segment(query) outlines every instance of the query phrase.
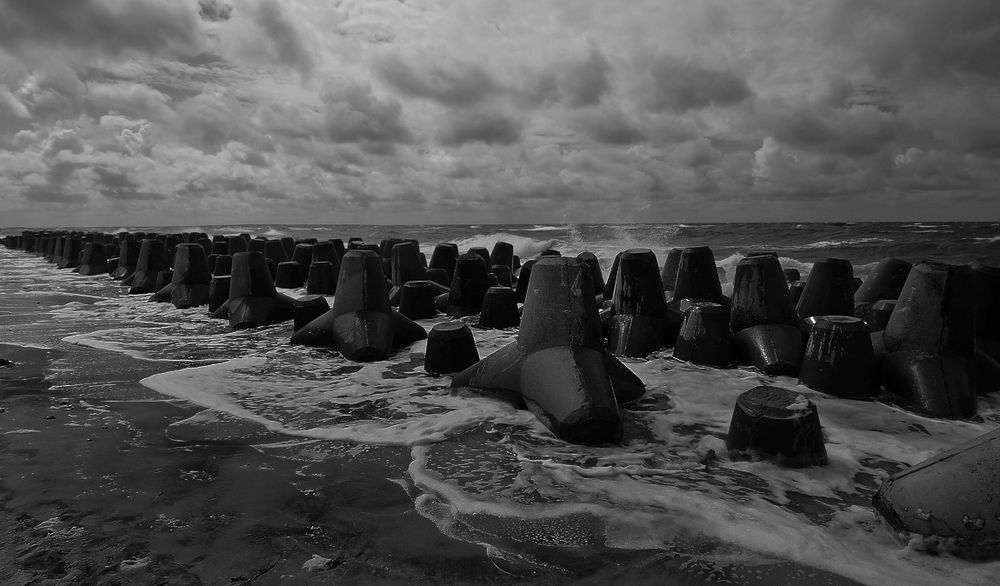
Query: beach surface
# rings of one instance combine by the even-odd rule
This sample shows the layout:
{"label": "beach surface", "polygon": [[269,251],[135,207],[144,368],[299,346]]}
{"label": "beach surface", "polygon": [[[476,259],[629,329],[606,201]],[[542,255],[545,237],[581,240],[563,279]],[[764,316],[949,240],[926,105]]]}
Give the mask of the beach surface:
{"label": "beach surface", "polygon": [[[0,249],[0,355],[12,363],[0,369],[0,582],[13,584],[448,583],[627,583],[990,584],[1000,567],[997,562],[970,562],[942,553],[931,555],[921,541],[900,541],[878,523],[870,497],[888,475],[997,427],[1000,403],[994,396],[980,397],[978,417],[964,422],[924,418],[880,402],[844,401],[809,390],[788,377],[770,377],[749,369],[707,369],[672,359],[669,348],[623,362],[646,383],[647,396],[622,410],[625,432],[621,445],[577,446],[557,440],[531,415],[492,398],[451,394],[449,377],[424,373],[422,341],[377,364],[350,363],[333,351],[289,346],[290,323],[234,332],[199,309],[184,310],[131,295],[105,276],[83,277],[55,268],[34,255]],[[732,460],[725,454],[725,438],[736,395],[762,383],[799,390],[817,403],[831,465],[793,471],[768,462]],[[473,329],[482,357],[513,341],[517,331]],[[419,322],[427,329],[445,317]]]}
{"label": "beach surface", "polygon": [[[364,459],[327,457],[306,462],[271,455],[254,444],[279,442],[281,438],[247,423],[218,427],[218,437],[185,438],[182,428],[171,430],[171,426],[202,410],[180,401],[169,401],[137,384],[138,377],[163,369],[122,355],[76,347],[61,352],[0,344],[0,355],[13,363],[0,371],[0,498],[3,522],[0,532],[0,582],[7,584],[176,584],[385,582],[389,583],[512,582],[513,578],[497,571],[481,548],[445,536],[413,509],[412,500],[398,480],[410,460],[408,449],[368,447]],[[53,370],[73,372],[74,383],[52,384]]]}

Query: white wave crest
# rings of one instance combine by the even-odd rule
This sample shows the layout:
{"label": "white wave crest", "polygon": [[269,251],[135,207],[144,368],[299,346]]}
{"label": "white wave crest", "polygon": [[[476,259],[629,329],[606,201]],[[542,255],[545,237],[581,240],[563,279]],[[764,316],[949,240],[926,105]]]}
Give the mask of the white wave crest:
{"label": "white wave crest", "polygon": [[892,238],[876,237],[860,237],[858,238],[851,238],[843,240],[819,241],[805,245],[801,248],[817,249],[815,248],[828,248],[853,246],[876,243],[885,243],[894,242]]}
{"label": "white wave crest", "polygon": [[275,237],[279,238],[282,237],[287,236],[287,233],[272,227],[269,227],[266,231],[260,232],[259,235],[269,237]]}
{"label": "white wave crest", "polygon": [[554,247],[555,239],[536,239],[503,232],[484,235],[477,235],[456,240],[460,252],[464,252],[473,247],[483,247],[490,251],[498,241],[510,243],[514,249],[514,253],[523,259],[535,257],[541,252]]}

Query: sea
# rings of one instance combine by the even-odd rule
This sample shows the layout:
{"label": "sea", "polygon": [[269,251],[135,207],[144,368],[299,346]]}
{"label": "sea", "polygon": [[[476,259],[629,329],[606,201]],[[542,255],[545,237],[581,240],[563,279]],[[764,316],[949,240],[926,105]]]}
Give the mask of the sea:
{"label": "sea", "polygon": [[[210,319],[203,308],[181,310],[134,295],[106,276],[81,276],[57,268],[34,255],[0,248],[0,296],[38,300],[38,318],[20,316],[18,329],[0,328],[0,342],[48,348],[85,347],[157,364],[156,374],[140,379],[141,386],[167,399],[198,405],[199,413],[174,425],[188,437],[218,438],[222,431],[246,421],[273,433],[254,448],[292,460],[352,459],[361,463],[388,448],[401,457],[394,481],[410,494],[413,508],[446,536],[482,547],[500,574],[583,576],[624,558],[656,560],[682,583],[733,583],[996,584],[1000,562],[969,561],[953,556],[941,540],[894,534],[874,514],[870,497],[886,478],[939,452],[995,429],[1000,421],[1000,397],[982,396],[977,417],[962,422],[927,418],[883,402],[842,400],[804,387],[794,378],[766,375],[749,368],[715,369],[674,360],[669,349],[623,362],[646,383],[645,398],[622,408],[625,435],[619,444],[580,446],[557,440],[532,415],[494,398],[451,392],[449,376],[427,374],[423,368],[424,342],[416,343],[383,362],[353,363],[333,351],[290,345],[291,323],[233,332],[226,321]],[[616,253],[629,248],[649,248],[662,264],[669,248],[708,245],[725,272],[723,290],[730,293],[736,264],[749,252],[776,251],[783,267],[798,269],[805,280],[813,263],[828,256],[851,260],[856,276],[865,278],[883,257],[965,263],[977,260],[1000,267],[1000,223],[774,223],[542,225],[268,225],[108,226],[88,228],[97,231],[198,232],[275,237],[360,238],[372,243],[388,237],[416,238],[428,256],[437,242],[455,242],[461,250],[505,240],[524,261],[552,248],[567,256],[592,251],[607,274]],[[767,461],[732,460],[724,442],[737,395],[763,383],[804,392],[817,405],[829,457],[829,466],[789,470]],[[518,331],[473,329],[481,358],[515,340]],[[48,374],[55,387],[73,384],[75,373],[57,369]],[[446,317],[419,321],[427,329]],[[8,227],[1,234],[20,234],[21,227]]]}

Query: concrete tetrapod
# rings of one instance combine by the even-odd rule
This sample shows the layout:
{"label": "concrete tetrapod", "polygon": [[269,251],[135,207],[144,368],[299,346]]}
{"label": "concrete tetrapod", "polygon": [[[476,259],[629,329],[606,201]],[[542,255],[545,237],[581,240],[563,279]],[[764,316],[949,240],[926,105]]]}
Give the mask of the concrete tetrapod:
{"label": "concrete tetrapod", "polygon": [[65,243],[62,254],[62,259],[58,262],[57,267],[61,269],[73,269],[79,266],[80,256],[83,250],[83,242],[78,236],[70,236]]}
{"label": "concrete tetrapod", "polygon": [[591,252],[586,251],[581,253],[576,257],[578,261],[585,263],[591,272],[591,276],[594,284],[595,291],[603,297],[603,292],[606,285],[599,261],[599,259]]}
{"label": "concrete tetrapod", "polygon": [[442,374],[458,372],[479,361],[479,357],[473,333],[467,324],[458,320],[435,324],[428,334],[426,346],[424,367],[427,372],[435,374]]}
{"label": "concrete tetrapod", "polygon": [[494,245],[490,254],[489,265],[503,265],[513,269],[513,262],[514,252],[513,245],[504,241],[497,241]]}
{"label": "concrete tetrapod", "polygon": [[488,280],[488,268],[486,263],[480,255],[473,252],[462,254],[457,260],[449,293],[438,298],[437,309],[454,317],[462,317],[480,313],[486,292],[489,287]]}
{"label": "concrete tetrapod", "polygon": [[977,380],[977,393],[984,394],[1000,390],[1000,268],[977,262],[972,265],[975,289],[975,353],[974,358]]}
{"label": "concrete tetrapod", "polygon": [[679,333],[684,317],[681,305],[685,299],[695,299],[708,301],[720,304],[728,311],[730,307],[730,300],[723,295],[719,275],[712,250],[707,246],[683,248],[677,262],[677,270],[672,298],[667,305],[667,325],[664,334],[667,340],[674,340]]}
{"label": "concrete tetrapod", "polygon": [[224,275],[212,275],[209,286],[208,311],[211,316],[222,319],[229,317],[226,315],[215,315],[219,308],[226,304],[229,298],[230,284],[231,278],[229,274]]}
{"label": "concrete tetrapod", "polygon": [[448,272],[442,268],[428,268],[426,272],[427,280],[435,284],[440,285],[450,290],[450,285],[451,281]]}
{"label": "concrete tetrapod", "polygon": [[100,242],[89,242],[84,245],[83,255],[79,266],[76,271],[81,275],[93,275],[108,273],[108,267],[106,255],[106,248],[104,244]]}
{"label": "concrete tetrapod", "polygon": [[949,552],[964,558],[987,559],[1000,557],[1000,483],[996,482],[1000,475],[1000,430],[994,430],[897,473],[884,482],[873,497],[874,508],[904,543],[909,543],[914,534],[934,539],[946,545]]}
{"label": "concrete tetrapod", "polygon": [[301,287],[305,283],[299,263],[292,261],[285,261],[278,263],[274,278],[275,286],[281,288],[292,289]]}
{"label": "concrete tetrapod", "polygon": [[488,268],[492,265],[489,252],[485,247],[472,247],[467,251],[467,255],[469,253],[478,255],[483,261],[485,266]]}
{"label": "concrete tetrapod", "polygon": [[796,327],[783,324],[765,324],[745,328],[734,334],[734,348],[740,364],[752,365],[765,374],[778,375],[797,376],[801,365],[803,350],[802,332]]}
{"label": "concrete tetrapod", "polygon": [[141,243],[134,240],[127,240],[121,243],[118,263],[116,268],[111,275],[114,280],[121,280],[130,277],[135,271],[138,260]]}
{"label": "concrete tetrapod", "polygon": [[324,241],[313,244],[311,262],[324,261],[331,261],[331,259],[335,259],[339,269],[339,257],[335,252],[333,243],[329,241]]}
{"label": "concrete tetrapod", "polygon": [[678,359],[696,364],[719,367],[729,366],[734,360],[732,336],[728,323],[729,315],[722,305],[711,302],[694,302],[684,312],[684,319],[674,347],[673,356]]}
{"label": "concrete tetrapod", "polygon": [[211,278],[204,249],[200,244],[183,243],[178,246],[175,255],[173,271],[170,283],[156,292],[155,296],[156,300],[169,301],[176,307],[183,309],[207,304],[209,300],[209,287]]}
{"label": "concrete tetrapod", "polygon": [[814,263],[796,305],[798,316],[803,319],[817,315],[854,315],[853,267],[849,260],[836,258],[826,258]]}
{"label": "concrete tetrapod", "polygon": [[664,264],[661,273],[661,278],[665,291],[674,291],[680,257],[683,249],[674,247],[667,251]]}
{"label": "concrete tetrapod", "polygon": [[868,310],[868,324],[870,332],[878,332],[884,330],[894,310],[896,303],[896,299],[884,299],[874,302]]}
{"label": "concrete tetrapod", "polygon": [[447,273],[447,280],[450,285],[452,279],[459,254],[458,246],[454,243],[447,242],[436,244],[427,268],[431,269],[439,268],[444,269]]}
{"label": "concrete tetrapod", "polygon": [[529,409],[559,438],[576,443],[599,443],[619,440],[623,431],[618,405],[639,398],[645,391],[642,381],[605,349],[590,271],[586,265],[574,259],[554,256],[540,259],[534,264],[517,340],[456,375],[452,382],[452,390],[467,389],[497,395]]}
{"label": "concrete tetrapod", "polygon": [[479,321],[478,327],[485,329],[500,329],[518,326],[520,322],[520,316],[518,312],[516,297],[516,292],[508,287],[490,287],[485,295]]}
{"label": "concrete tetrapod", "polygon": [[888,257],[881,260],[859,289],[854,292],[854,315],[871,323],[870,311],[873,304],[883,299],[893,299],[897,298],[904,285],[912,266],[909,262],[896,258]]}
{"label": "concrete tetrapod", "polygon": [[511,268],[509,266],[502,264],[496,264],[490,266],[490,274],[496,279],[497,285],[494,286],[500,286],[510,288],[513,286],[513,276]]}
{"label": "concrete tetrapod", "polygon": [[612,316],[608,325],[608,348],[613,354],[639,358],[667,344],[664,334],[667,316],[667,308],[660,272],[655,254],[650,249],[630,249],[623,252],[620,256],[612,300]]}
{"label": "concrete tetrapod", "polygon": [[344,255],[332,308],[294,333],[290,343],[311,346],[334,347],[349,360],[363,362],[388,359],[391,351],[428,337],[423,327],[391,308],[381,258],[377,253],[369,250],[356,249],[348,251]]}
{"label": "concrete tetrapod", "polygon": [[536,262],[535,260],[528,260],[521,267],[518,274],[518,278],[515,291],[516,291],[517,300],[519,303],[523,303],[527,297],[532,268]]}
{"label": "concrete tetrapod", "polygon": [[277,292],[264,255],[257,250],[233,254],[232,270],[229,280],[229,299],[213,313],[213,317],[228,318],[232,329],[242,329],[263,326],[293,319],[294,299]]}
{"label": "concrete tetrapod", "polygon": [[974,327],[975,318],[973,272],[969,266],[923,261],[912,268],[884,331],[872,333],[872,342],[877,354],[884,354],[882,361],[882,375],[886,391],[897,399],[905,407],[926,415],[948,418],[967,418],[976,415],[976,380],[972,373],[972,359],[975,344]]}
{"label": "concrete tetrapod", "polygon": [[[157,274],[155,283],[153,289],[157,292],[167,287],[173,281],[173,270],[169,268],[157,272]],[[169,301],[168,297],[165,301]]]}
{"label": "concrete tetrapod", "polygon": [[392,246],[390,253],[390,275],[392,287],[400,287],[410,281],[426,279],[426,270],[421,263],[419,245],[413,241],[404,241]]}
{"label": "concrete tetrapod", "polygon": [[[686,299],[701,299],[718,303],[729,309],[730,300],[724,297],[721,286],[713,252],[709,246],[683,248],[678,261],[672,305]],[[678,325],[682,316],[678,314]]]}
{"label": "concrete tetrapod", "polygon": [[803,394],[783,388],[763,385],[756,387],[741,394],[737,399],[726,442],[732,455],[762,456],[775,459],[779,465],[790,467],[804,467],[828,464],[828,458],[824,443],[821,425],[815,405]]}
{"label": "concrete tetrapod", "polygon": [[402,286],[398,311],[405,316],[414,320],[433,318],[437,312],[434,299],[435,290],[432,282],[425,280],[411,280]]}
{"label": "concrete tetrapod", "polygon": [[621,251],[616,254],[609,272],[603,291],[597,289],[595,284],[595,290],[601,297],[602,301],[608,301],[613,298],[615,285],[617,280],[617,275],[621,258],[625,251]]}
{"label": "concrete tetrapod", "polygon": [[308,277],[309,268],[313,257],[313,245],[306,243],[297,243],[291,256],[291,260],[298,264],[302,282],[304,283]]}
{"label": "concrete tetrapod", "polygon": [[335,271],[333,262],[327,261],[314,261],[309,265],[308,276],[306,283],[306,290],[307,294],[332,295],[336,293],[336,283],[338,275]]}
{"label": "concrete tetrapod", "polygon": [[799,375],[801,383],[813,389],[843,398],[871,398],[879,392],[876,362],[867,325],[858,317],[831,315],[820,317],[811,329]]}
{"label": "concrete tetrapod", "polygon": [[325,297],[321,295],[310,294],[296,299],[294,304],[293,317],[293,331],[297,331],[325,313],[329,311],[330,307]]}
{"label": "concrete tetrapod", "polygon": [[777,257],[766,253],[742,258],[737,265],[735,273],[730,316],[730,328],[734,333],[748,327],[775,323],[798,327],[798,320],[788,290],[784,275]]}
{"label": "concrete tetrapod", "polygon": [[129,293],[131,294],[155,292],[156,278],[160,271],[170,268],[167,259],[164,242],[158,239],[144,239],[141,244],[135,272],[131,277],[124,280],[123,284],[130,285]]}

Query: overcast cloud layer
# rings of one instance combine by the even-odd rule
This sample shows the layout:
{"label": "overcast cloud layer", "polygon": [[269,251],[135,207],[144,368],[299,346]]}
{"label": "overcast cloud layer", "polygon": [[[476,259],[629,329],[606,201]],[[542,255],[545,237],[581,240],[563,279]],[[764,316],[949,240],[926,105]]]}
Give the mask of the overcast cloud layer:
{"label": "overcast cloud layer", "polygon": [[1000,219],[1000,2],[993,0],[759,0],[541,1],[411,0],[0,0],[0,225],[128,225],[132,224],[558,222]]}

